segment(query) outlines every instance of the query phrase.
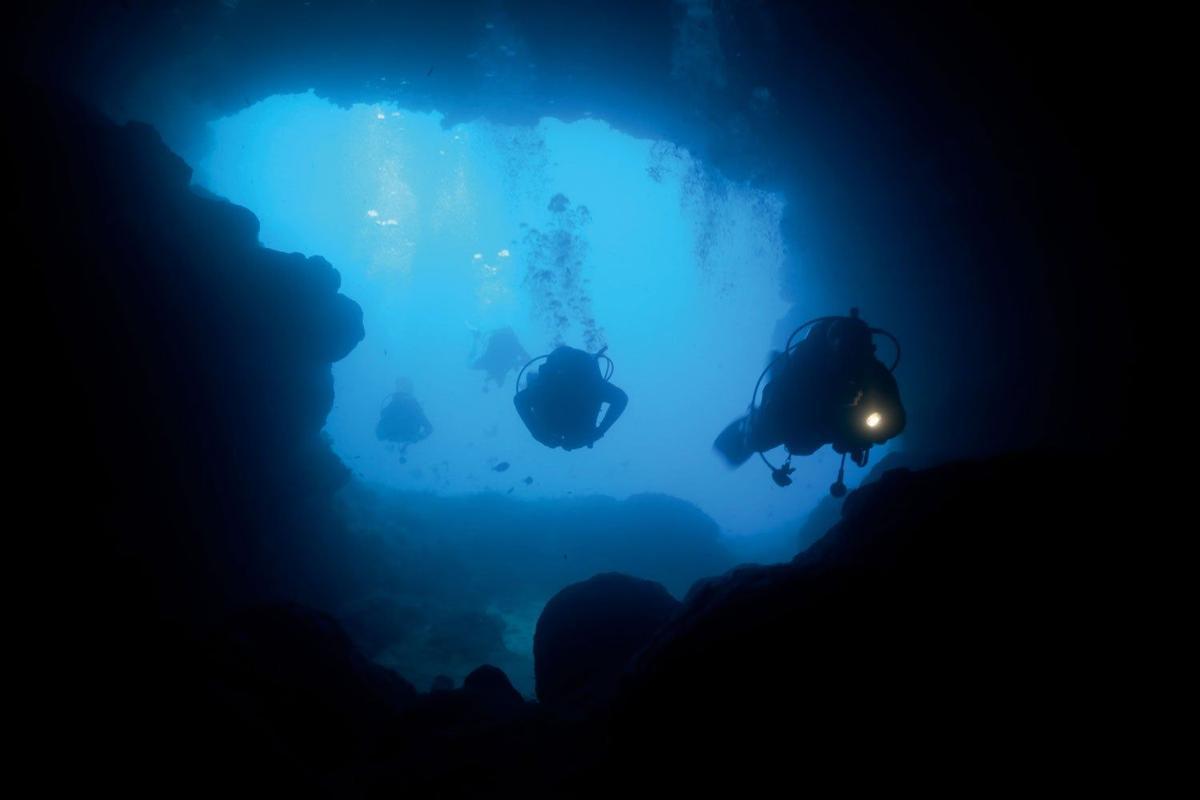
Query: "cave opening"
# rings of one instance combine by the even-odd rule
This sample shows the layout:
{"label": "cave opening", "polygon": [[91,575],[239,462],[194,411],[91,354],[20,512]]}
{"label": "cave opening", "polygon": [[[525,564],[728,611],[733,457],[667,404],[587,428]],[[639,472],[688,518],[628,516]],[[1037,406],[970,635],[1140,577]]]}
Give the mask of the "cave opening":
{"label": "cave opening", "polygon": [[[37,578],[30,646],[34,740],[48,744],[44,778],[81,776],[156,793],[179,782],[310,795],[568,796],[795,784],[797,751],[823,764],[952,764],[984,774],[1012,774],[1011,730],[1028,730],[1029,782],[1060,762],[1074,783],[1081,772],[1061,741],[1089,754],[1116,741],[1093,699],[1142,682],[1114,650],[1145,663],[1140,613],[1121,584],[1137,532],[1161,527],[1129,490],[1144,385],[1137,288],[1156,279],[1134,199],[1146,197],[1146,154],[1165,152],[1153,136],[1155,60],[1114,55],[1112,41],[1157,42],[1162,20],[1101,13],[1080,14],[791,2],[464,0],[445,2],[48,3],[18,11],[14,146],[16,307],[33,311],[15,338],[20,539],[14,563]],[[853,494],[829,496],[838,463],[827,448],[795,461],[794,484],[779,489],[758,459],[730,472],[711,449],[715,434],[744,411],[766,358],[804,320],[854,309],[903,343],[904,439],[846,472]],[[513,409],[514,368],[479,370],[480,352],[503,331],[534,357],[561,343],[610,353],[630,409],[593,450],[553,451],[533,442]],[[383,403],[405,385],[423,406],[433,432],[404,447],[379,440]],[[903,729],[915,718],[932,720],[933,738]],[[866,747],[842,746],[867,726]]]}
{"label": "cave opening", "polygon": [[[592,495],[666,494],[695,504],[733,536],[797,524],[825,493],[837,459],[827,450],[799,463],[794,487],[781,492],[756,465],[730,472],[711,451],[712,436],[743,410],[788,305],[779,291],[786,254],[779,225],[786,198],[724,177],[677,144],[630,136],[595,118],[564,121],[545,116],[534,127],[477,121],[446,126],[438,113],[413,112],[388,102],[337,107],[312,93],[274,96],[212,123],[212,149],[196,167],[195,183],[253,211],[261,221],[260,241],[267,247],[324,256],[342,273],[342,291],[363,306],[366,337],[334,370],[336,399],[325,428],[336,451],[361,481],[409,491],[454,495],[499,492],[529,499]],[[491,332],[510,326],[530,357],[564,344],[594,351],[605,345],[617,365],[613,380],[631,394],[626,415],[595,448],[567,453],[546,448],[530,438],[511,406],[515,369],[500,384],[472,366]],[[432,424],[433,435],[401,450],[374,435],[382,404],[397,385],[410,386]]]}

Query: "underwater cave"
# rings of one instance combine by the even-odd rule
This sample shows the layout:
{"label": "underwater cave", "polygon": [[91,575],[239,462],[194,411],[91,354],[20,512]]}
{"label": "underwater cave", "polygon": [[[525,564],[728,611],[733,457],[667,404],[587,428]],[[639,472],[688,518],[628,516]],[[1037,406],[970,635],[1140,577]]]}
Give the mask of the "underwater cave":
{"label": "underwater cave", "polygon": [[[334,450],[363,481],[416,491],[457,494],[518,488],[524,498],[601,494],[621,499],[637,493],[663,493],[695,503],[724,530],[741,535],[801,521],[832,481],[837,455],[827,449],[801,463],[795,491],[782,495],[754,469],[731,471],[710,452],[713,434],[744,409],[788,305],[783,296],[782,195],[723,178],[673,142],[636,139],[592,118],[565,123],[548,116],[529,126],[490,124],[486,119],[445,127],[438,113],[411,113],[389,103],[338,108],[310,94],[267,98],[233,116],[214,121],[211,154],[196,166],[195,183],[256,213],[264,247],[322,255],[338,267],[344,293],[364,308],[365,339],[334,368],[335,401],[326,424]],[[466,367],[479,357],[492,331],[510,327],[531,358],[564,343],[594,352],[607,345],[620,383],[634,387],[634,403],[602,445],[569,458],[534,441],[516,421],[510,401],[519,365],[497,381]],[[407,380],[431,419],[435,435],[400,452],[374,434],[379,408],[398,380]],[[491,469],[502,460],[514,464],[511,474]]]}
{"label": "underwater cave", "polygon": [[[1130,455],[1140,340],[1127,268],[1136,167],[1111,154],[1136,134],[1108,116],[1113,104],[1136,107],[1098,41],[1070,38],[1072,15],[938,3],[923,8],[745,0],[353,2],[44,3],[22,11],[16,74],[16,241],[34,279],[36,343],[17,366],[38,393],[22,434],[54,551],[35,563],[62,582],[51,646],[67,671],[85,654],[107,653],[86,688],[60,692],[81,735],[99,743],[117,717],[131,728],[83,755],[97,781],[146,791],[191,774],[200,786],[327,796],[610,796],[617,792],[771,785],[801,751],[840,764],[860,722],[876,736],[861,746],[877,764],[921,765],[904,721],[926,714],[940,732],[929,747],[967,773],[989,775],[1012,727],[1052,718],[1102,738],[1087,699],[1105,675],[1055,682],[1092,661],[1106,630],[1103,613],[1073,617],[1077,597],[1106,608],[1101,581],[1114,550],[1083,543],[1132,512],[1121,477]],[[629,397],[614,425],[586,443],[549,447],[515,394],[553,387],[559,346],[596,354],[597,376]],[[850,379],[816,349],[879,366]],[[1025,734],[1035,749],[1054,745],[1047,724]],[[1129,23],[1096,11],[1100,27]],[[114,752],[140,756],[132,771]]]}

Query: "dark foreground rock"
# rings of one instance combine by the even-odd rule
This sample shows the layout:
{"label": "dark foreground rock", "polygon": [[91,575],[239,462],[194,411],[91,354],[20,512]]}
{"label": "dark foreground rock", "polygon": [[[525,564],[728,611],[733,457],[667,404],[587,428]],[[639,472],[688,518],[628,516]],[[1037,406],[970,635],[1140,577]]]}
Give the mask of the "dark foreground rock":
{"label": "dark foreground rock", "polygon": [[464,681],[463,689],[484,703],[501,708],[521,706],[525,701],[502,670],[492,665],[483,665],[467,675]]}
{"label": "dark foreground rock", "polygon": [[[419,699],[414,687],[397,674],[364,659],[332,616],[291,603],[242,608],[220,623],[206,628],[164,623],[144,629],[143,651],[154,652],[137,663],[130,658],[131,650],[111,654],[126,669],[103,683],[86,683],[97,698],[78,706],[69,717],[72,761],[78,768],[68,780],[84,777],[90,786],[125,786],[130,795],[244,793],[255,791],[305,796],[333,791],[345,772],[357,773],[379,759],[389,736]],[[108,677],[112,665],[100,664],[91,674]],[[114,707],[123,712],[104,716],[92,715]]]}
{"label": "dark foreground rock", "polygon": [[[361,308],[339,292],[340,274],[323,258],[268,249],[258,244],[259,221],[249,210],[191,191],[191,171],[147,125],[117,125],[72,98],[21,85],[14,100],[24,110],[11,150],[17,155],[11,191],[32,214],[13,230],[14,261],[25,265],[19,279],[33,284],[21,301],[20,371],[36,389],[26,401],[32,423],[18,432],[18,444],[28,449],[24,469],[33,477],[28,502],[43,504],[63,532],[87,532],[72,537],[71,586],[91,586],[89,609],[102,600],[117,619],[146,610],[177,617],[221,614],[232,605],[283,599],[307,573],[295,564],[296,543],[312,536],[311,528],[326,523],[327,497],[350,476],[321,432],[333,399],[332,363],[346,356],[364,335]],[[51,481],[62,455],[72,463],[72,475]]]}
{"label": "dark foreground rock", "polygon": [[541,703],[514,702],[502,673],[482,666],[459,689],[422,696],[400,717],[376,759],[338,777],[365,795],[405,791],[426,795],[614,796],[636,790],[691,794],[722,789],[753,795],[806,785],[977,785],[1062,785],[1118,741],[1126,667],[1138,654],[1129,647],[1131,611],[1110,589],[1116,574],[1105,525],[1122,524],[1121,473],[1105,464],[1034,454],[892,472],[847,497],[842,520],[808,551],[783,566],[744,566],[696,585],[680,607],[656,585],[609,573],[567,588],[546,606],[535,643]]}
{"label": "dark foreground rock", "polygon": [[653,636],[679,608],[679,603],[659,584],[615,573],[606,573],[565,588],[549,601],[538,620],[534,640],[535,676],[538,699],[546,705],[582,709],[593,708],[607,703],[630,660]]}
{"label": "dark foreground rock", "polygon": [[107,690],[157,709],[136,731],[83,717],[73,734],[94,733],[88,754],[107,772],[88,772],[94,781],[129,779],[127,753],[139,757],[135,785],[271,791],[299,796],[590,797],[649,791],[688,793],[736,788],[749,796],[782,786],[919,781],[927,785],[1062,785],[1098,758],[1113,757],[1124,726],[1128,690],[1143,651],[1131,645],[1135,600],[1112,590],[1137,565],[1105,537],[1103,524],[1119,525],[1116,470],[1029,454],[918,471],[896,470],[847,497],[842,520],[807,552],[783,566],[745,566],[697,584],[681,606],[656,584],[609,573],[567,588],[548,604],[537,632],[537,667],[544,703],[523,701],[501,670],[481,665],[458,687],[418,695],[404,679],[363,659],[331,617],[299,606],[275,605],[246,609],[204,636],[185,628],[147,631],[159,654]]}
{"label": "dark foreground rock", "polygon": [[[1045,764],[1064,767],[1075,749],[1102,743],[1110,709],[1100,701],[1113,687],[1112,643],[1125,635],[1120,607],[1110,602],[1111,551],[1105,532],[1120,518],[1121,494],[1114,491],[1116,472],[1099,465],[1043,456],[1013,456],[919,471],[895,470],[847,497],[841,522],[789,565],[743,567],[694,586],[682,609],[638,658],[618,700],[612,734],[616,775],[649,774],[664,786],[779,779],[801,769],[824,775],[844,769],[864,780],[888,780],[915,773],[936,781],[970,771],[1016,781]],[[663,767],[678,757],[693,765],[678,775]],[[1021,763],[1012,762],[1012,747],[1019,741]]]}
{"label": "dark foreground rock", "polygon": [[214,649],[214,677],[228,692],[247,699],[247,710],[271,728],[272,738],[308,764],[339,763],[370,750],[393,724],[400,712],[414,704],[417,694],[414,687],[397,674],[366,659],[359,653],[339,624],[330,615],[291,604],[250,608],[236,614]]}

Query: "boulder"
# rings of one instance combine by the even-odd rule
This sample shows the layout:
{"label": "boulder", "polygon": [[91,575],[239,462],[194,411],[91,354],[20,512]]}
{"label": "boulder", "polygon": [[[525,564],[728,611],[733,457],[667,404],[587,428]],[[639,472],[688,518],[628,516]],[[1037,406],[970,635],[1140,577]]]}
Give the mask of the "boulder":
{"label": "boulder", "polygon": [[463,690],[489,704],[518,706],[524,703],[524,699],[514,687],[504,672],[497,667],[490,665],[483,665],[466,676],[463,685]]}
{"label": "boulder", "polygon": [[677,611],[680,604],[661,584],[616,573],[605,573],[563,589],[547,603],[537,623],[534,640],[535,680],[538,700],[547,705],[584,708],[603,703],[611,694],[630,660]]}

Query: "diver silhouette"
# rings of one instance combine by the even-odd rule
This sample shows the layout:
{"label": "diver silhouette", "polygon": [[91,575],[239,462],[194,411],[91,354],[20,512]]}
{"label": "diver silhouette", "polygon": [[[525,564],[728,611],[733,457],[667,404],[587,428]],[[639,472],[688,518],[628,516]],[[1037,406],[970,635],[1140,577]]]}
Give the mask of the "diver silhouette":
{"label": "diver silhouette", "polygon": [[[845,495],[844,466],[846,454],[860,467],[866,465],[871,447],[899,435],[905,427],[906,417],[893,373],[900,360],[899,344],[889,332],[869,327],[858,315],[858,309],[851,309],[849,316],[822,317],[807,322],[792,333],[783,352],[775,354],[757,382],[749,413],[725,427],[713,445],[732,466],[739,466],[756,453],[771,467],[773,480],[782,487],[791,484],[792,455],[810,455],[827,443],[843,457],[837,480],[829,489],[836,498]],[[896,359],[890,367],[884,365],[875,355],[874,335],[887,336],[896,346]],[[778,468],[770,464],[764,453],[783,444],[790,455]],[[754,404],[764,379],[769,377],[758,406]],[[802,330],[812,327],[807,335],[793,345],[793,340]]]}
{"label": "diver silhouette", "polygon": [[411,383],[401,378],[396,385],[396,391],[386,398],[376,428],[376,437],[380,440],[389,442],[399,445],[402,452],[410,444],[423,440],[432,433],[432,425],[426,417],[422,408],[411,392]]}
{"label": "diver silhouette", "polygon": [[[607,432],[624,411],[628,401],[626,393],[609,382],[612,372],[612,361],[604,355],[606,348],[595,354],[561,345],[551,353],[531,360],[518,375],[514,404],[523,422],[536,440],[549,447],[562,447],[565,451],[591,446]],[[536,371],[529,374],[525,387],[521,389],[521,376],[528,367],[541,358],[546,362]],[[607,374],[602,375],[599,363],[602,358],[609,363]],[[596,424],[603,404],[609,405],[602,420]]]}
{"label": "diver silhouette", "polygon": [[529,360],[529,356],[520,343],[512,327],[502,327],[486,333],[474,329],[475,341],[472,356],[471,367],[486,373],[484,385],[486,391],[489,383],[494,382],[497,387],[502,386],[509,372],[520,370]]}

